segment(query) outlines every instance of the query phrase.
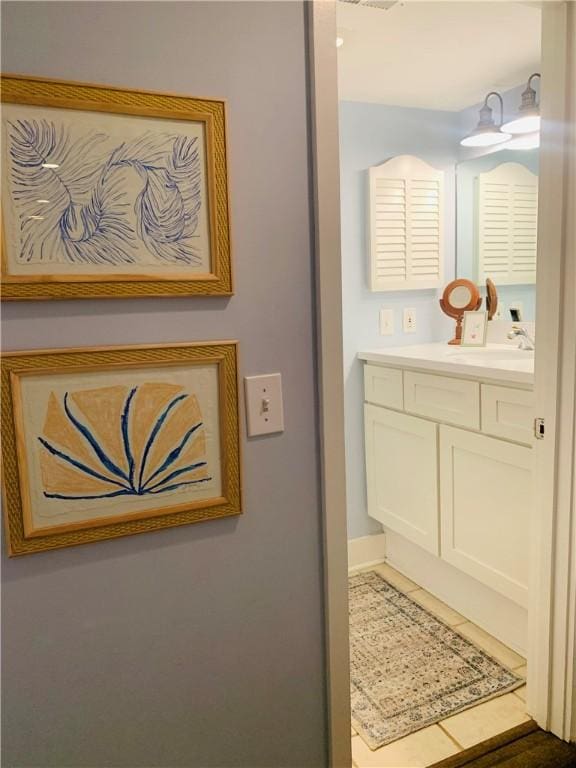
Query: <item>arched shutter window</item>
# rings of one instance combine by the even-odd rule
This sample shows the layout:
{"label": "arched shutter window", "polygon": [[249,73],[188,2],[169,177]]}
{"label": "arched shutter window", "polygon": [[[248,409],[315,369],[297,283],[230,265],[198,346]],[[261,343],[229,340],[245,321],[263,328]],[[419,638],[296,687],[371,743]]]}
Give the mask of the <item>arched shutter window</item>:
{"label": "arched shutter window", "polygon": [[376,291],[426,289],[437,288],[442,284],[443,260],[443,218],[444,172],[436,169],[417,157],[406,155],[397,157],[369,170],[369,229],[370,251],[370,289]]}
{"label": "arched shutter window", "polygon": [[478,281],[482,283],[490,277],[497,285],[526,284],[535,283],[536,276],[538,177],[522,164],[510,162],[502,164],[490,171],[478,175],[478,225],[477,229]]}

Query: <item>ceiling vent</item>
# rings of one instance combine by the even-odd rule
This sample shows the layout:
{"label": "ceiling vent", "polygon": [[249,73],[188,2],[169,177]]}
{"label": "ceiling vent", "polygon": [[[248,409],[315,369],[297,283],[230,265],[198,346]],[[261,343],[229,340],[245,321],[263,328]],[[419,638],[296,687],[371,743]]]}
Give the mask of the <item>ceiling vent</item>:
{"label": "ceiling vent", "polygon": [[387,10],[398,3],[398,0],[338,0],[341,2],[369,7],[377,8],[383,10]]}

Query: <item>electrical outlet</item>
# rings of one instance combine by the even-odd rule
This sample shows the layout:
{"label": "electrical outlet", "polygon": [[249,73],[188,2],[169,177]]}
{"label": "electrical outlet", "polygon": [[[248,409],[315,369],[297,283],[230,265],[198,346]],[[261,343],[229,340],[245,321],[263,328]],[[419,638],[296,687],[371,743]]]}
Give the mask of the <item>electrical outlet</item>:
{"label": "electrical outlet", "polygon": [[510,303],[509,309],[509,313],[514,319],[513,311],[517,312],[517,318],[516,322],[521,322],[523,319],[523,302],[519,301],[514,301]]}
{"label": "electrical outlet", "polygon": [[393,309],[384,309],[384,308],[380,310],[379,326],[380,330],[380,335],[384,336],[387,335],[393,335],[394,331],[394,313]]}
{"label": "electrical outlet", "polygon": [[403,329],[405,333],[414,333],[416,330],[416,310],[413,308],[405,308],[403,312]]}

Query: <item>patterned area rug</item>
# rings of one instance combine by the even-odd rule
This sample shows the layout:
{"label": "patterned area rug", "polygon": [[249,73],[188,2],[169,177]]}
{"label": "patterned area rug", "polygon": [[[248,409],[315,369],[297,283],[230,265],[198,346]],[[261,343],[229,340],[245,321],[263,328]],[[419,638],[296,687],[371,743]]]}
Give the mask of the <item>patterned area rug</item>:
{"label": "patterned area rug", "polygon": [[373,750],[484,701],[511,691],[524,684],[523,680],[372,571],[349,577],[352,726]]}

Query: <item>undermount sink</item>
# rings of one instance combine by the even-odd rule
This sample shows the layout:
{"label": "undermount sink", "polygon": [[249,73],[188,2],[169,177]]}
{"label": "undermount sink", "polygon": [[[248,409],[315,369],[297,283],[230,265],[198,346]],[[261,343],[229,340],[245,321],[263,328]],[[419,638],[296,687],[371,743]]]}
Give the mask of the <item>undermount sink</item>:
{"label": "undermount sink", "polygon": [[534,351],[519,349],[520,348],[504,345],[491,347],[467,348],[447,352],[446,356],[456,358],[464,363],[464,359],[475,360],[512,360],[533,360],[534,356]]}

